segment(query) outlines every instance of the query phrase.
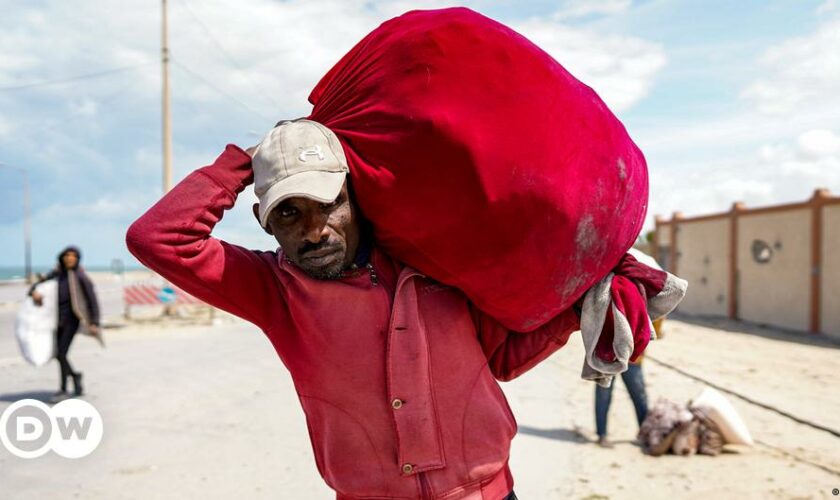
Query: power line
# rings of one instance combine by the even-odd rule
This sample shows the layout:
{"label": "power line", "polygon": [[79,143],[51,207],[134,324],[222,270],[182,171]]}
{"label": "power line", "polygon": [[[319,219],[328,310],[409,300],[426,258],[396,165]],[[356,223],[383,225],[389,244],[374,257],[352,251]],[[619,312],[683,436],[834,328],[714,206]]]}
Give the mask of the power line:
{"label": "power line", "polygon": [[267,121],[271,121],[272,119],[264,115],[260,112],[256,110],[226,91],[218,87],[207,79],[178,61],[170,57],[170,60],[173,64],[200,81],[218,93],[230,99],[244,109]]}
{"label": "power line", "polygon": [[203,30],[206,35],[215,45],[221,54],[226,58],[228,62],[243,74],[255,90],[259,91],[267,99],[279,108],[283,107],[274,99],[269,92],[265,92],[251,77],[249,74],[225,48],[204,22],[198,17],[189,5],[186,0],[181,0],[182,5],[189,14]]}
{"label": "power line", "polygon": [[68,83],[77,81],[97,78],[130,71],[153,64],[152,62],[149,62],[140,64],[115,68],[111,69],[52,80],[48,80],[4,87],[0,87],[0,91],[15,91],[46,86]]}

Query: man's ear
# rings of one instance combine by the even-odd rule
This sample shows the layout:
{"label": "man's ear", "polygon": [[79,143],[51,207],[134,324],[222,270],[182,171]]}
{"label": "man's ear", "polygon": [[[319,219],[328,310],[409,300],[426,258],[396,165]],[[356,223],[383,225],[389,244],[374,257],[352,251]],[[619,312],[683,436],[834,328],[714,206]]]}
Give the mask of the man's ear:
{"label": "man's ear", "polygon": [[[252,210],[255,218],[260,226],[259,208],[259,204],[255,202],[252,206]],[[273,236],[273,234],[270,228],[271,227],[263,227],[263,230],[268,234]]]}

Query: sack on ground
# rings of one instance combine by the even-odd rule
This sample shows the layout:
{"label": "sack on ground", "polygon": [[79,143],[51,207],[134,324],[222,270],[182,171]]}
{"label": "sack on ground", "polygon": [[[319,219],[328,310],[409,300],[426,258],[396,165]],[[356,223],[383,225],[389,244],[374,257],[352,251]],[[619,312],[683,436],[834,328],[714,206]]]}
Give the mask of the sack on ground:
{"label": "sack on ground", "polygon": [[718,391],[707,386],[689,405],[692,411],[702,415],[707,419],[715,424],[726,444],[746,445],[753,446],[753,440],[746,424],[728,400]]}

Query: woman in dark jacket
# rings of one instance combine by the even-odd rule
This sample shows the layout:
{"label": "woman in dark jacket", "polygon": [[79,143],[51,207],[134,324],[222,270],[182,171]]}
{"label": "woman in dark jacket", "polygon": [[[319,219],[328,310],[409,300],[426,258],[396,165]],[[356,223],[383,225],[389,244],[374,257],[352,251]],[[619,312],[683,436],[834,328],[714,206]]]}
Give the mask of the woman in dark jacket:
{"label": "woman in dark jacket", "polygon": [[[51,402],[56,402],[70,397],[67,391],[67,378],[72,376],[74,385],[74,396],[83,395],[82,373],[73,371],[67,356],[72,341],[80,326],[86,329],[86,333],[93,335],[102,343],[99,325],[99,306],[93,284],[80,265],[81,254],[78,248],[71,246],[64,249],[58,256],[58,266],[38,283],[51,279],[56,279],[58,284],[58,327],[56,333],[56,356],[60,366],[61,388],[53,397]],[[36,304],[41,305],[43,297],[35,291],[35,284],[28,291]]]}

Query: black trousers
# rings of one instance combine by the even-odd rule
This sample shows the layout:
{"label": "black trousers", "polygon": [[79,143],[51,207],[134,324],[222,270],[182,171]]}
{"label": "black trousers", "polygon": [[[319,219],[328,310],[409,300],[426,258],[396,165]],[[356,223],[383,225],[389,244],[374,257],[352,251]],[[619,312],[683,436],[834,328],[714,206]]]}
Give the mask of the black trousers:
{"label": "black trousers", "polygon": [[509,492],[511,493],[503,500],[518,500],[517,496],[515,495],[514,491]]}
{"label": "black trousers", "polygon": [[59,363],[60,369],[61,391],[67,391],[67,378],[76,375],[69,362],[67,357],[70,346],[79,328],[79,320],[73,314],[69,317],[60,318],[59,325],[56,334],[56,342],[57,350],[56,357]]}

